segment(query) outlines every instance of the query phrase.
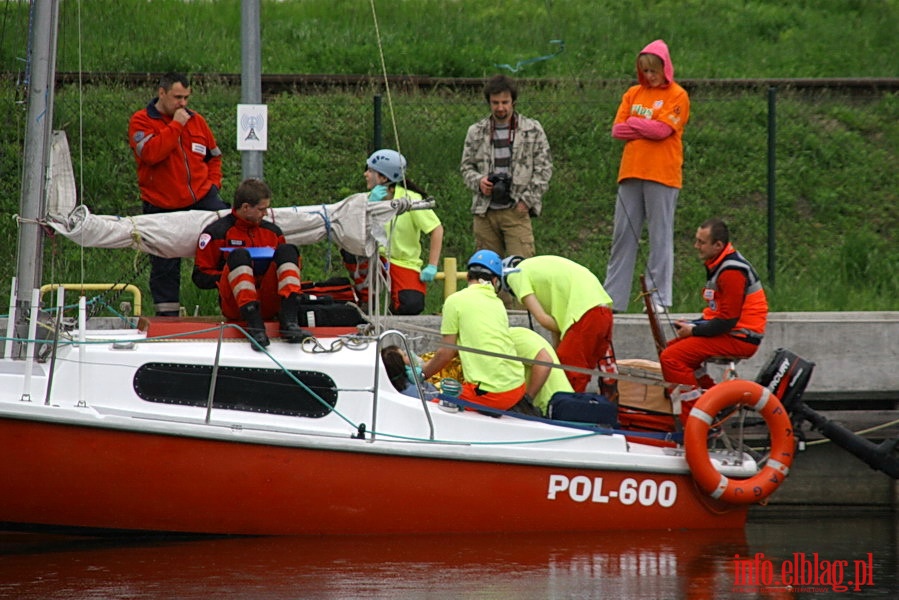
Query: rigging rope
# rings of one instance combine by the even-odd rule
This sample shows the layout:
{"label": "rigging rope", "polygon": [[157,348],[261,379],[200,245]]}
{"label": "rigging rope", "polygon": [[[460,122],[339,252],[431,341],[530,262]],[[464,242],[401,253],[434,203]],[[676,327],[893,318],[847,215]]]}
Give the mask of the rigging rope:
{"label": "rigging rope", "polygon": [[[83,203],[84,192],[84,149],[83,145],[84,135],[83,104],[83,57],[82,34],[82,15],[81,10],[82,4],[81,0],[77,1],[77,16],[76,20],[78,33],[77,37],[78,41],[77,51],[78,61],[78,83],[79,147],[79,180],[78,189],[79,203]],[[84,284],[86,267],[85,264],[85,251],[84,246],[80,246],[80,281]]]}
{"label": "rigging rope", "polygon": [[[378,52],[387,101],[396,149],[396,151],[402,154],[400,146],[396,120],[388,77],[386,69],[382,40],[375,5],[375,0],[370,0],[371,7],[374,26],[378,49]],[[405,173],[403,176],[404,188],[405,186]]]}
{"label": "rigging rope", "polygon": [[[391,241],[394,231],[395,220],[387,232],[387,242],[385,246],[387,250],[387,257],[386,269],[380,268],[380,260],[378,254],[369,259],[369,306],[371,314],[378,315],[382,312],[378,307],[382,299],[378,294],[379,290],[383,290],[383,313],[385,317],[389,312],[391,303],[389,266]],[[374,0],[370,0],[373,20],[384,87],[387,98],[387,103],[396,151],[402,155],[402,151],[399,139],[397,124],[384,55],[382,39]],[[402,177],[403,189],[409,190],[404,170]],[[376,281],[384,285],[375,285]]]}
{"label": "rigging rope", "polygon": [[[651,386],[659,386],[663,387],[667,385],[662,378],[660,373],[637,367],[618,365],[616,372],[612,373],[597,368],[593,369],[559,363],[551,362],[504,354],[457,344],[451,344],[438,339],[437,346],[479,355],[517,361],[525,365],[550,367],[603,378],[624,380]],[[438,331],[410,323],[402,323],[403,330],[428,334],[432,336],[440,336]]]}
{"label": "rigging rope", "polygon": [[[85,179],[84,170],[85,166],[85,151],[84,147],[85,131],[84,121],[83,34],[82,0],[75,2],[75,25],[77,33],[77,62],[78,66],[77,87],[78,122],[78,182],[76,186],[77,206],[83,208]],[[135,227],[134,231],[136,252],[130,271],[122,269],[122,274],[115,277],[116,281],[109,289],[88,301],[90,309],[88,317],[93,317],[106,308],[116,314],[112,306],[125,291],[125,284],[141,276],[149,266],[149,259],[147,254],[139,250],[139,230]],[[87,279],[86,250],[85,244],[79,244],[79,273],[78,280],[83,285]],[[55,237],[53,239],[54,247],[50,263],[50,281],[56,280],[57,257]],[[71,162],[71,156],[67,155],[65,159]],[[72,5],[64,3],[61,8]],[[69,22],[64,17],[61,22]],[[46,225],[39,220],[40,225]]]}

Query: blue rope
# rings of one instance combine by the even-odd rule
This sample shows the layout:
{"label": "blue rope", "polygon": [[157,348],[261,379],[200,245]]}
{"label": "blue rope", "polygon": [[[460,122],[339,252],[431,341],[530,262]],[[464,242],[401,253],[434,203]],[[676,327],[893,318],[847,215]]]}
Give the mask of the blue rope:
{"label": "blue rope", "polygon": [[547,60],[554,58],[560,54],[565,50],[565,45],[564,40],[550,40],[549,43],[558,45],[559,49],[552,53],[520,61],[519,61],[513,66],[509,64],[494,64],[497,68],[506,69],[514,73],[518,72],[521,68],[534,63]]}
{"label": "blue rope", "polygon": [[[331,237],[332,225],[327,209],[327,205],[321,204],[322,212],[314,211],[311,214],[319,215],[322,219],[326,230],[326,238],[328,242],[332,241]],[[329,242],[326,246],[327,247],[326,256],[326,271],[330,273],[332,265],[332,246]]]}

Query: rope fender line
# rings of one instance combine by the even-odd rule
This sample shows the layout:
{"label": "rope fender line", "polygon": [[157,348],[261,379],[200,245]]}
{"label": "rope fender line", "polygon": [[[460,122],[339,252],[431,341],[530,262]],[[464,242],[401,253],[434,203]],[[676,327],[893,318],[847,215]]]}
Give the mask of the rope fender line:
{"label": "rope fender line", "polygon": [[[671,385],[662,379],[660,374],[649,371],[643,371],[632,367],[617,365],[618,372],[612,373],[606,372],[599,369],[590,369],[582,367],[515,356],[454,344],[450,344],[440,340],[436,345],[460,351],[497,358],[515,360],[530,365],[542,366],[570,371],[588,375],[594,375],[606,379],[613,379],[664,387]],[[407,330],[432,335],[441,335],[435,330],[404,323],[403,328]],[[636,371],[646,372],[647,376],[633,375]]]}

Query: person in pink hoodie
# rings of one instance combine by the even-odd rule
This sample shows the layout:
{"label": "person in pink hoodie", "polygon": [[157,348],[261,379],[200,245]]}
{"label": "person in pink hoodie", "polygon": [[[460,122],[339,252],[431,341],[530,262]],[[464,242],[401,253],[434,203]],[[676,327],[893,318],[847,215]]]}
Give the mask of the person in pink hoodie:
{"label": "person in pink hoodie", "polygon": [[631,87],[624,93],[612,126],[612,137],[625,141],[618,176],[618,189],[614,220],[613,238],[604,287],[612,299],[614,312],[626,312],[630,298],[637,252],[644,222],[648,225],[649,251],[647,271],[656,312],[665,312],[672,304],[672,283],[674,259],[673,237],[675,208],[682,183],[683,148],[682,141],[683,129],[689,118],[690,104],[687,92],[674,81],[674,69],[667,45],[660,39],[647,45],[638,55],[636,63],[639,84]]}

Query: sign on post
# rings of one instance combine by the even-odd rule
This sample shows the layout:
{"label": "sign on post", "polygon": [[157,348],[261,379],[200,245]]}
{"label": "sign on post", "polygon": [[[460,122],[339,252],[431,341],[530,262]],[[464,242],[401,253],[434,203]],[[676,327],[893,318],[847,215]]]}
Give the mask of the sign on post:
{"label": "sign on post", "polygon": [[237,151],[267,151],[267,105],[251,104],[238,104],[237,109]]}

